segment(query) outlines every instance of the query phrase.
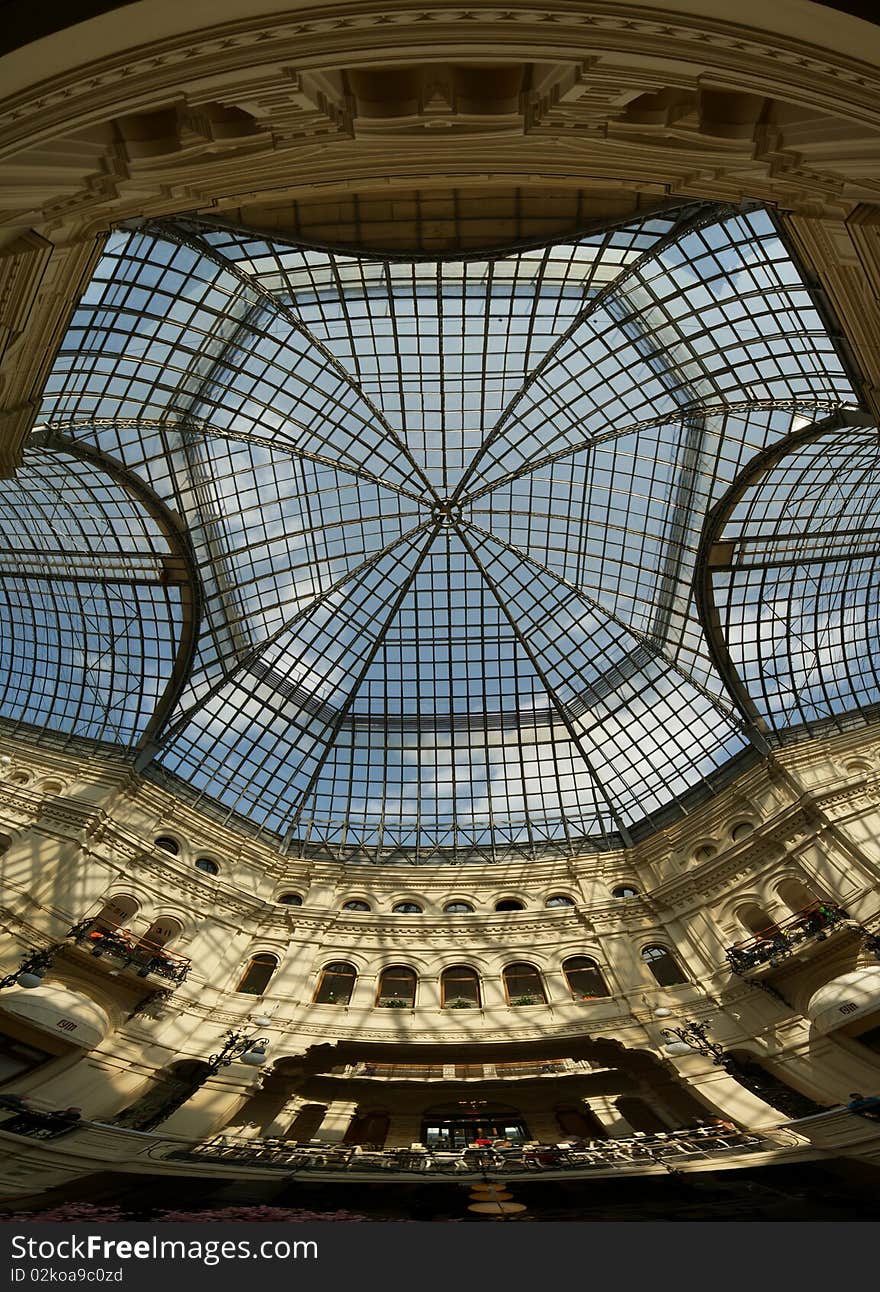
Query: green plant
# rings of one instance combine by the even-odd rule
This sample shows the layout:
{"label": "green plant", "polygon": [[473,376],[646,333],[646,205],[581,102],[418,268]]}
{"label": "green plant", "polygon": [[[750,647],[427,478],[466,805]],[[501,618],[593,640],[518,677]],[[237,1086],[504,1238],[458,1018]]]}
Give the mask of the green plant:
{"label": "green plant", "polygon": [[410,1007],[408,1001],[398,998],[388,998],[379,1001],[379,1005],[382,1007],[397,1008],[403,1008],[405,1009]]}
{"label": "green plant", "polygon": [[537,998],[531,995],[522,995],[511,999],[510,1004],[514,1006],[532,1005],[538,1003]]}
{"label": "green plant", "polygon": [[446,1007],[456,1009],[476,1007],[476,1002],[466,998],[457,998],[446,1001]]}

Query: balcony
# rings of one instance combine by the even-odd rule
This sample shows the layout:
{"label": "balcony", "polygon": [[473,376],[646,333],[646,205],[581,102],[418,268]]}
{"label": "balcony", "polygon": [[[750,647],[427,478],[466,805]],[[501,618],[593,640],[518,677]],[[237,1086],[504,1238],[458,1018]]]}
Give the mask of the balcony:
{"label": "balcony", "polygon": [[84,920],[72,927],[67,934],[67,938],[96,958],[106,956],[125,969],[134,969],[138,977],[145,978],[152,975],[178,986],[184,982],[190,969],[189,959],[172,953],[145,938],[139,939],[128,930],[113,930],[97,926],[94,920]]}
{"label": "balcony", "polygon": [[761,934],[726,949],[726,957],[733,972],[739,975],[749,974],[767,965],[778,967],[805,945],[823,942],[832,931],[850,920],[845,909],[829,903],[821,902],[811,906],[774,925]]}

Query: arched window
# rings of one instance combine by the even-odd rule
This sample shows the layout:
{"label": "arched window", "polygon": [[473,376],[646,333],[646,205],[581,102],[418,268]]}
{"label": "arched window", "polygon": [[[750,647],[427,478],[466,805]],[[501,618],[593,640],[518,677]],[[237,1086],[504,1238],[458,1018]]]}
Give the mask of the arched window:
{"label": "arched window", "polygon": [[522,962],[509,964],[503,971],[504,985],[508,1004],[514,1006],[546,1003],[546,997],[540,972],[532,965]]}
{"label": "arched window", "polygon": [[481,1002],[479,975],[472,967],[464,965],[455,965],[444,970],[441,976],[441,1004],[443,1008],[456,1008],[479,1007]]}
{"label": "arched window", "polygon": [[612,896],[616,899],[625,899],[634,898],[639,896],[639,890],[630,885],[619,885],[612,890]]}
{"label": "arched window", "polygon": [[416,903],[409,901],[404,901],[395,904],[392,909],[393,913],[408,914],[423,913],[423,908]]}
{"label": "arched window", "polygon": [[63,793],[64,787],[62,783],[54,780],[45,780],[39,788],[45,795],[59,795]]}
{"label": "arched window", "polygon": [[707,844],[696,848],[693,854],[693,858],[697,863],[708,861],[714,858],[718,853],[718,848],[711,844]]}
{"label": "arched window", "polygon": [[348,1005],[357,979],[357,972],[354,966],[347,962],[330,962],[322,971],[314,998],[314,1003]]}
{"label": "arched window", "polygon": [[547,899],[545,904],[547,908],[562,907],[573,907],[577,904],[571,897],[563,894],[556,894]]}
{"label": "arched window", "polygon": [[737,918],[744,928],[758,937],[771,937],[777,935],[780,931],[778,926],[771,916],[758,903],[750,903],[740,908],[737,912]]}
{"label": "arched window", "polygon": [[352,900],[344,903],[342,909],[346,911],[361,912],[369,912],[371,908],[365,901],[359,900]]}
{"label": "arched window", "polygon": [[525,909],[524,904],[520,901],[516,899],[505,899],[498,901],[495,905],[495,912],[506,912],[521,911]]}
{"label": "arched window", "polygon": [[135,898],[125,895],[109,897],[102,908],[93,921],[94,928],[102,932],[110,932],[128,924],[138,911],[141,905]]}
{"label": "arched window", "polygon": [[470,904],[463,901],[454,901],[447,903],[444,907],[444,912],[452,914],[465,913],[473,913],[474,907]]}
{"label": "arched window", "polygon": [[380,1006],[404,1008],[413,1008],[415,1004],[417,977],[415,971],[405,966],[390,966],[383,970],[380,976],[376,1002]]}
{"label": "arched window", "polygon": [[660,986],[667,986],[685,983],[687,979],[677,961],[669,949],[661,945],[650,945],[643,948],[641,952],[641,957]]}
{"label": "arched window", "polygon": [[749,822],[740,822],[731,831],[731,839],[735,842],[741,841],[753,833],[755,828],[753,824]]}
{"label": "arched window", "polygon": [[275,956],[265,953],[261,953],[252,957],[236,989],[236,992],[257,995],[263,995],[278,965],[278,961]]}
{"label": "arched window", "polygon": [[180,849],[178,842],[170,836],[162,835],[155,838],[154,842],[155,846],[175,856],[179,855]]}
{"label": "arched window", "polygon": [[606,997],[610,994],[600,969],[593,959],[586,957],[573,957],[566,960],[562,967],[573,999],[592,999]]}
{"label": "arched window", "polygon": [[196,858],[195,867],[204,873],[215,876],[219,873],[219,867],[215,861],[205,857]]}
{"label": "arched window", "polygon": [[180,935],[183,930],[183,926],[180,921],[173,917],[158,917],[151,924],[137,944],[137,950],[151,954],[158,953],[171,942]]}
{"label": "arched window", "polygon": [[292,906],[302,906],[303,900],[300,894],[293,892],[287,892],[278,896],[277,903]]}
{"label": "arched window", "polygon": [[780,898],[792,913],[799,913],[816,905],[822,900],[818,893],[810,891],[802,881],[798,879],[791,878],[783,881],[777,886],[777,892]]}

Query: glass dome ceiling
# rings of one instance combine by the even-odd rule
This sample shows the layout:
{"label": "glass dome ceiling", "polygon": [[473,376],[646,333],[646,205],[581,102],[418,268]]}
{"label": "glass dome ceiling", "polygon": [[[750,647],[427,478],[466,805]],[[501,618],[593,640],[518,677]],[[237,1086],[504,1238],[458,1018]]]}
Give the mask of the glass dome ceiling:
{"label": "glass dome ceiling", "polygon": [[[836,345],[768,213],[696,205],[556,244],[482,258],[405,260],[297,246],[191,219],[113,232],[54,363],[25,471],[0,487],[6,538],[4,652],[8,673],[0,714],[8,724],[117,747],[148,775],[292,851],[347,859],[424,861],[538,855],[624,845],[716,782],[733,759],[806,716],[798,686],[749,699],[749,667],[706,635],[695,590],[703,529],[745,466],[802,426],[859,403]],[[728,640],[756,605],[737,571],[720,572]],[[734,514],[741,527],[774,506],[778,490],[765,480]],[[838,684],[833,713],[866,703],[864,678]],[[25,557],[17,536],[39,516],[38,537]],[[812,679],[808,709],[822,716],[821,679]]]}

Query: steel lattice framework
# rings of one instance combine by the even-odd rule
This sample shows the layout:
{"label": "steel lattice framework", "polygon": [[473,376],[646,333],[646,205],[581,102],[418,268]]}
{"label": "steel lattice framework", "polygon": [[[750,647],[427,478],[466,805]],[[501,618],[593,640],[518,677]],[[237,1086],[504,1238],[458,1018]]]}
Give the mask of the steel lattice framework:
{"label": "steel lattice framework", "polygon": [[[115,232],[73,319],[44,394],[41,440],[27,467],[50,491],[74,461],[78,494],[65,482],[69,507],[115,515],[90,475],[101,461],[139,497],[156,500],[180,531],[192,582],[185,616],[170,603],[174,585],[128,571],[145,651],[114,621],[107,656],[139,698],[79,717],[64,688],[89,688],[90,650],[74,648],[43,680],[40,705],[23,693],[23,678],[50,628],[37,612],[5,654],[15,683],[3,711],[38,728],[125,745],[145,772],[295,851],[352,859],[461,860],[621,846],[715,783],[744,752],[825,710],[839,714],[877,702],[875,672],[791,653],[806,616],[845,620],[847,651],[877,628],[873,592],[842,570],[871,562],[863,541],[786,542],[784,515],[796,515],[800,537],[821,513],[830,528],[867,525],[858,482],[874,465],[869,434],[845,420],[860,398],[831,326],[766,212],[697,204],[568,241],[485,257],[407,260],[267,241],[252,232],[183,219]],[[820,460],[835,464],[852,436],[864,437],[845,484],[824,495],[810,473]],[[736,525],[721,604],[701,581],[705,566],[721,579],[727,530],[701,564],[701,540],[722,522]],[[718,510],[757,456],[776,451],[781,460],[727,516]],[[800,427],[832,417],[838,428],[786,466],[785,451]],[[67,591],[83,577],[48,541],[46,586]],[[101,597],[121,558],[98,541],[91,597]],[[815,596],[792,584],[792,569],[823,572],[831,560],[837,582]],[[789,619],[767,651],[756,608],[773,580],[773,620]],[[7,561],[2,580],[8,601],[20,570]],[[122,547],[146,551],[142,535]],[[778,513],[779,488],[792,500]]]}

